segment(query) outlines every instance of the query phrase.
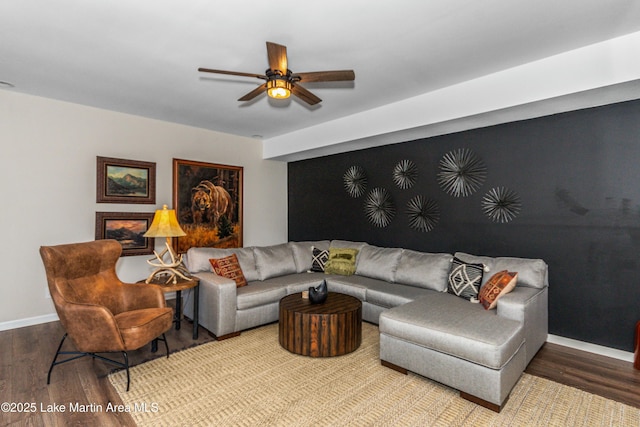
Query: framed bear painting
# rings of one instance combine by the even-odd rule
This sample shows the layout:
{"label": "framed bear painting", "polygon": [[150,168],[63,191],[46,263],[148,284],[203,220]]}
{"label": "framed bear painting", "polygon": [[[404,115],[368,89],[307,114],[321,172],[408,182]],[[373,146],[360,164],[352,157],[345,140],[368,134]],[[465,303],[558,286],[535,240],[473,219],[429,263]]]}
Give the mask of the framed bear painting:
{"label": "framed bear painting", "polygon": [[177,253],[184,253],[191,247],[206,247],[227,248],[242,247],[243,215],[242,203],[243,197],[243,167],[233,166],[178,159],[173,159],[173,206],[176,211],[179,223],[187,235],[173,240],[173,244]]}

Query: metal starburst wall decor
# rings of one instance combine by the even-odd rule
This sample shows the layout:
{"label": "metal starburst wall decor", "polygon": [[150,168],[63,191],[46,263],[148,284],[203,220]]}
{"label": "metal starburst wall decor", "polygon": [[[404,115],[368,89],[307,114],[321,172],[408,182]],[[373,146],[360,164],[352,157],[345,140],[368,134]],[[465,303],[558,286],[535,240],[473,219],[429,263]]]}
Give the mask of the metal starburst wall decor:
{"label": "metal starburst wall decor", "polygon": [[409,219],[409,226],[423,232],[430,232],[437,224],[440,217],[440,209],[438,203],[434,200],[419,195],[414,197],[408,202],[406,211]]}
{"label": "metal starburst wall decor", "polygon": [[505,223],[514,219],[519,213],[521,209],[521,205],[520,198],[516,192],[504,187],[496,187],[486,193],[481,202],[483,211],[491,220],[495,222]]}
{"label": "metal starburst wall decor", "polygon": [[369,221],[374,225],[378,227],[386,227],[395,216],[395,207],[390,194],[386,189],[378,187],[371,190],[366,196],[364,204],[364,211]]}
{"label": "metal starburst wall decor", "polygon": [[395,165],[393,172],[393,181],[399,188],[403,189],[407,189],[412,187],[415,183],[417,179],[418,172],[417,171],[417,167],[413,161],[409,160],[402,160]]}
{"label": "metal starburst wall decor", "polygon": [[361,196],[365,193],[367,185],[367,177],[365,171],[361,166],[353,166],[349,167],[343,176],[343,180],[345,189],[350,196],[356,198]]}
{"label": "metal starburst wall decor", "polygon": [[465,197],[471,195],[483,184],[486,177],[486,168],[482,160],[474,153],[470,150],[466,149],[459,149],[450,152],[444,155],[440,162],[440,171],[438,174],[438,181],[445,192],[456,197]]}

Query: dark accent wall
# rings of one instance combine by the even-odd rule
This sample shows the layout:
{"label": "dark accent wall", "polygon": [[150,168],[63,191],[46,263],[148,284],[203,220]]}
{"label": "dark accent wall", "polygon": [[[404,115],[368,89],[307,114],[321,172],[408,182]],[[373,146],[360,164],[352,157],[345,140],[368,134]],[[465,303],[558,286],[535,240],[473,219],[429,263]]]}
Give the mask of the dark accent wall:
{"label": "dark accent wall", "polygon": [[[548,262],[550,279],[549,328],[552,334],[633,352],[633,331],[640,314],[640,102],[636,100],[408,142],[290,163],[288,167],[289,240],[341,239],[367,242],[377,246],[401,247],[430,252],[465,252],[478,255],[541,258]],[[457,198],[444,193],[437,181],[440,160],[447,152],[466,147],[481,157],[487,168],[487,177],[482,187],[471,196]],[[362,166],[368,174],[368,189],[383,187],[391,192],[396,208],[396,216],[386,228],[378,228],[367,221],[363,209],[364,196],[352,199],[344,189],[343,174],[352,165]],[[509,223],[493,223],[481,210],[481,199],[490,188],[505,186],[519,194],[522,206],[520,214]],[[407,202],[417,194],[437,200],[440,207],[440,221],[431,232],[423,232],[410,228],[405,210]],[[393,183],[392,172],[397,161],[410,158],[418,167],[418,180],[412,188],[403,191]]]}

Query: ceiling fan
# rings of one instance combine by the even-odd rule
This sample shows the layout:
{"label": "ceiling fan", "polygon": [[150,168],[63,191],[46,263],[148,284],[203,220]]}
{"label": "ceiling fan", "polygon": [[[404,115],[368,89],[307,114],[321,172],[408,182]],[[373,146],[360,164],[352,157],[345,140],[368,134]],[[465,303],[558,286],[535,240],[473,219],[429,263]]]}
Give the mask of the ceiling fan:
{"label": "ceiling fan", "polygon": [[352,81],[356,78],[353,70],[320,71],[314,72],[294,73],[288,69],[286,46],[270,42],[266,42],[269,66],[264,75],[258,74],[211,69],[207,68],[198,68],[198,71],[203,72],[250,77],[255,77],[266,82],[237,100],[242,101],[248,101],[266,91],[269,97],[280,99],[288,98],[292,93],[308,104],[314,105],[322,101],[321,99],[297,83],[339,81]]}

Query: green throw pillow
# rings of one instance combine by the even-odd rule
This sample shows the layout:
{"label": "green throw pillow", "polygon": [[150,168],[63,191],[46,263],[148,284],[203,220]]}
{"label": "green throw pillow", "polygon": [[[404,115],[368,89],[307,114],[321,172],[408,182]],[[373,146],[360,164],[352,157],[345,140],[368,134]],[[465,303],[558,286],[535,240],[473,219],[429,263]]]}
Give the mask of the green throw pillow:
{"label": "green throw pillow", "polygon": [[329,248],[329,258],[325,265],[325,274],[353,275],[356,270],[356,257],[358,253],[358,249],[346,248]]}

